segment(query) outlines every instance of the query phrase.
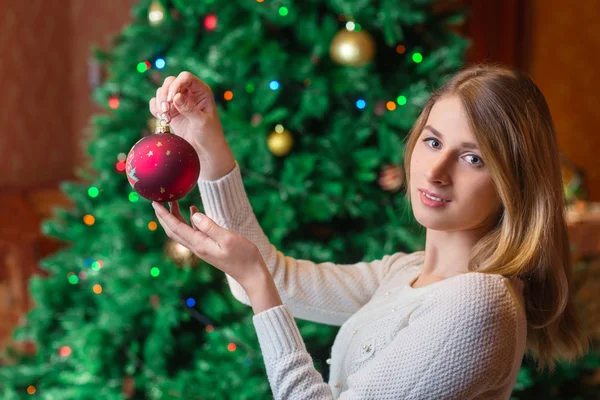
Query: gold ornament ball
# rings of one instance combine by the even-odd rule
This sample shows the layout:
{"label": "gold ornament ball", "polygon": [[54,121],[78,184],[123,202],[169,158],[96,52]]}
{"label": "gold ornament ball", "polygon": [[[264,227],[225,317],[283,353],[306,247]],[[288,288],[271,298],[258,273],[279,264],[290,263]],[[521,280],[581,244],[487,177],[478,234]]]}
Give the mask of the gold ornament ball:
{"label": "gold ornament ball", "polygon": [[337,33],[333,39],[330,46],[330,55],[333,61],[339,64],[358,67],[370,62],[374,58],[375,52],[375,43],[370,34],[363,30],[357,31],[349,31],[345,29]]}
{"label": "gold ornament ball", "polygon": [[181,267],[189,265],[190,266],[194,266],[199,260],[193,252],[184,246],[175,241],[169,239],[165,246],[165,252],[170,259],[177,265]]}
{"label": "gold ornament ball", "polygon": [[148,12],[148,19],[151,26],[157,26],[163,23],[165,14],[165,10],[160,1],[153,1],[150,6]]}
{"label": "gold ornament ball", "polygon": [[281,125],[277,125],[274,131],[269,134],[267,140],[267,144],[269,149],[274,155],[279,156],[283,156],[289,153],[289,152],[293,146],[293,138],[291,133]]}

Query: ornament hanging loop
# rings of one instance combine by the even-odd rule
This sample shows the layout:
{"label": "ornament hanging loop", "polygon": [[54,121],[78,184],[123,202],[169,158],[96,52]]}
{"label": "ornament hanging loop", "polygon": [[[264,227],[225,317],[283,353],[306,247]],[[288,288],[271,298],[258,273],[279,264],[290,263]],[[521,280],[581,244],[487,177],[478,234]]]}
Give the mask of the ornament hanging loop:
{"label": "ornament hanging loop", "polygon": [[154,133],[170,133],[170,128],[169,124],[171,120],[171,118],[168,112],[164,112],[159,114],[160,118],[161,119],[157,121],[156,128],[156,132]]}

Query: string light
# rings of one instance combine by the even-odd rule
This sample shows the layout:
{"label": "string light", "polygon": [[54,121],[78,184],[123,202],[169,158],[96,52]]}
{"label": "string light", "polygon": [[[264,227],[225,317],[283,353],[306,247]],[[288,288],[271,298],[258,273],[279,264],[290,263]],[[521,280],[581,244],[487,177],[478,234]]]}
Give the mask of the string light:
{"label": "string light", "polygon": [[94,261],[91,266],[92,269],[96,271],[99,271],[102,267],[102,266],[99,261]]}
{"label": "string light", "polygon": [[166,62],[163,58],[159,58],[155,60],[155,67],[158,69],[162,69],[166,66]]}
{"label": "string light", "polygon": [[98,284],[95,284],[93,287],[93,291],[95,294],[99,294],[102,293],[102,286]]}
{"label": "string light", "polygon": [[279,15],[282,16],[287,16],[289,12],[288,8],[283,6],[279,8]]}
{"label": "string light", "polygon": [[254,92],[255,88],[254,84],[250,83],[246,84],[246,85],[245,89],[247,93],[251,93]]}
{"label": "string light", "polygon": [[224,99],[228,101],[232,100],[233,96],[233,92],[231,91],[226,91],[224,94]]}
{"label": "string light", "polygon": [[108,104],[111,109],[115,109],[119,108],[120,102],[119,98],[115,96],[111,96],[108,101]]}
{"label": "string light", "polygon": [[348,21],[345,26],[348,31],[353,31],[355,28],[355,23],[351,21]]}
{"label": "string light", "polygon": [[195,299],[194,299],[190,297],[186,301],[186,305],[189,307],[193,307],[196,303]]}
{"label": "string light", "polygon": [[99,193],[99,189],[97,187],[93,186],[88,189],[88,195],[93,198],[97,197]]}
{"label": "string light", "polygon": [[278,90],[280,87],[280,85],[278,81],[274,80],[270,82],[270,86],[269,84],[271,90]]}
{"label": "string light", "polygon": [[399,54],[404,54],[406,50],[405,46],[403,45],[398,45],[396,48],[396,52]]}
{"label": "string light", "polygon": [[86,225],[91,226],[95,223],[95,217],[92,215],[88,214],[84,216],[83,220]]}
{"label": "string light", "polygon": [[36,389],[35,386],[31,385],[27,387],[27,393],[31,395],[36,393]]}
{"label": "string light", "polygon": [[91,266],[94,261],[94,259],[90,257],[89,257],[84,260],[84,266],[89,267]]}
{"label": "string light", "polygon": [[285,129],[284,129],[283,125],[279,124],[277,124],[275,128],[275,131],[278,133],[283,133]]}
{"label": "string light", "polygon": [[72,354],[72,351],[70,347],[68,346],[62,346],[59,351],[60,356],[63,357],[67,357]]}
{"label": "string light", "polygon": [[153,277],[158,277],[160,273],[160,269],[157,267],[152,267],[150,270],[150,275]]}
{"label": "string light", "polygon": [[143,61],[145,62],[139,62],[137,65],[137,71],[141,73],[143,73],[150,69],[151,65],[148,61]]}
{"label": "string light", "polygon": [[361,99],[357,100],[356,104],[357,108],[362,109],[364,109],[366,107],[366,103],[365,100]]}
{"label": "string light", "polygon": [[79,279],[84,280],[87,278],[87,275],[85,271],[80,271],[78,275],[79,277]]}
{"label": "string light", "polygon": [[412,58],[415,63],[419,63],[423,61],[423,57],[421,53],[417,52],[412,55]]}
{"label": "string light", "polygon": [[125,161],[118,161],[115,166],[116,170],[120,172],[121,172],[125,171],[126,167],[126,165]]}
{"label": "string light", "polygon": [[136,192],[130,192],[128,196],[129,201],[133,203],[139,201],[139,194]]}
{"label": "string light", "polygon": [[124,153],[122,152],[118,154],[117,159],[120,161],[126,161],[126,158],[128,156]]}
{"label": "string light", "polygon": [[155,231],[157,228],[157,223],[154,221],[152,221],[148,223],[148,229],[151,231]]}
{"label": "string light", "polygon": [[392,101],[388,101],[386,104],[386,108],[391,111],[395,110],[396,108],[396,103],[395,103]]}
{"label": "string light", "polygon": [[234,343],[229,343],[227,347],[230,352],[234,352],[237,348],[236,344]]}
{"label": "string light", "polygon": [[79,278],[73,272],[69,272],[67,275],[67,279],[69,283],[74,285],[78,283],[79,282]]}
{"label": "string light", "polygon": [[207,30],[211,31],[215,30],[215,29],[217,25],[217,16],[214,14],[209,14],[204,20],[204,25]]}
{"label": "string light", "polygon": [[407,98],[405,96],[401,95],[397,97],[397,103],[401,106],[405,105],[407,102]]}

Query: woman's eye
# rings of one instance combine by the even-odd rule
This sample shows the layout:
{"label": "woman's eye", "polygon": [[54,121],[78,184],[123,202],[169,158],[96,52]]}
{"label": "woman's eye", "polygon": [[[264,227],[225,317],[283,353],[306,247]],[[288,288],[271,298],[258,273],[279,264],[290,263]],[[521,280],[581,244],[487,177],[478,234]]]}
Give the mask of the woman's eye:
{"label": "woman's eye", "polygon": [[[423,140],[424,142],[435,141],[436,143],[440,143],[439,142],[437,139],[433,138],[427,138]],[[432,147],[435,148],[440,148],[438,147]]]}
{"label": "woman's eye", "polygon": [[483,162],[482,162],[480,157],[475,155],[468,155],[465,157],[472,157],[472,159],[478,160],[475,162],[471,162],[472,165],[477,166],[483,166]]}

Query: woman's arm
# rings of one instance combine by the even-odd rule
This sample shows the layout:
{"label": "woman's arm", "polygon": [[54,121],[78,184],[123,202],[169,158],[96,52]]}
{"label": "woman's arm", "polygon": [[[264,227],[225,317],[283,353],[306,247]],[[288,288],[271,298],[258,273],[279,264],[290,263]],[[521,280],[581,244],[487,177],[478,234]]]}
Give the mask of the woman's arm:
{"label": "woman's arm", "polygon": [[[234,169],[216,181],[199,180],[199,186],[205,213],[219,225],[245,237],[257,246],[273,278],[283,301],[292,311],[294,317],[326,324],[340,326],[353,314],[370,300],[394,262],[406,254],[400,252],[369,262],[361,262],[347,265],[337,264],[331,262],[317,263],[307,260],[300,260],[284,255],[271,244],[260,226],[245,192],[239,167],[236,162]],[[238,282],[227,275],[229,286],[235,298],[247,305],[251,304],[247,294]]]}

